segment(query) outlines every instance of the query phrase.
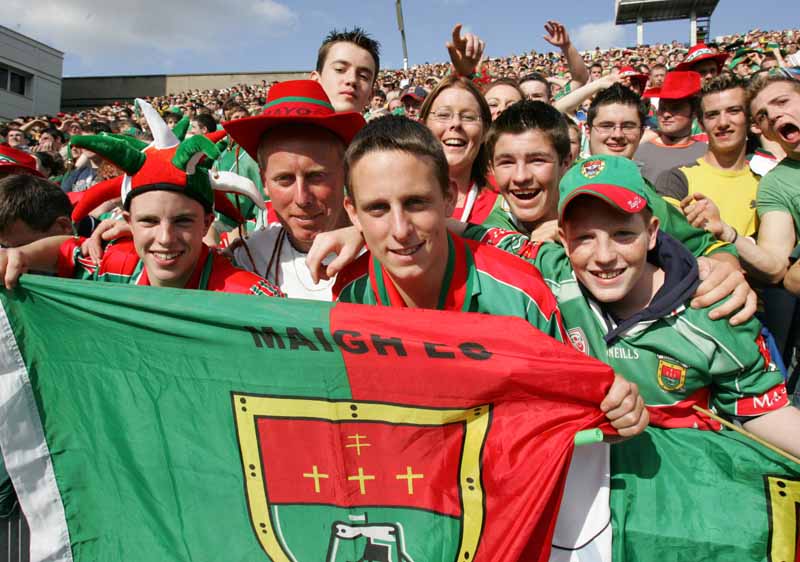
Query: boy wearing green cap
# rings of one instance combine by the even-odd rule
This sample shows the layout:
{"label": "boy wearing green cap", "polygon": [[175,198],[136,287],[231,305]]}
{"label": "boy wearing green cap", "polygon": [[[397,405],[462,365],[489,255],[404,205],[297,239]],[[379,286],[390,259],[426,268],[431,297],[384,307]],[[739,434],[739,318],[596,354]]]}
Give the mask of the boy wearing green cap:
{"label": "boy wearing green cap", "polygon": [[708,319],[707,308],[694,309],[686,306],[699,282],[697,260],[679,243],[659,230],[659,222],[650,209],[648,190],[635,164],[626,158],[601,155],[578,162],[560,182],[558,214],[560,244],[522,241],[518,234],[496,230],[486,232],[485,239],[522,255],[539,267],[559,303],[571,341],[577,348],[601,358],[629,380],[637,383],[651,411],[652,422],[663,427],[702,427],[717,430],[719,426],[696,413],[691,406],[713,407],[717,412],[742,422],[749,431],[796,454],[800,451],[800,412],[789,405],[781,373],[771,360],[756,319],[735,327]]}

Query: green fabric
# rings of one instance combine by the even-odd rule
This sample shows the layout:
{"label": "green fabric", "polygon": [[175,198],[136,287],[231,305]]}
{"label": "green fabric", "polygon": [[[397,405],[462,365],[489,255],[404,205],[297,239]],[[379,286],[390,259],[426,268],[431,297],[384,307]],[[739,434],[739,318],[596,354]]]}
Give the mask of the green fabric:
{"label": "green fabric", "polygon": [[146,158],[144,154],[129,144],[128,140],[124,140],[108,135],[80,135],[72,137],[70,143],[75,146],[88,149],[98,154],[102,157],[108,160],[127,174],[132,176],[136,173],[144,166]]}
{"label": "green fabric", "polygon": [[[251,180],[262,194],[268,200],[264,193],[260,170],[256,161],[237,145],[235,143],[221,152],[220,157],[216,160],[214,168],[220,171],[228,171],[236,173]],[[258,208],[249,198],[228,193],[226,195],[236,208],[237,200],[248,229],[252,228],[250,221],[257,219]],[[217,213],[217,219],[230,228],[237,228],[237,223],[227,216]]]}
{"label": "green fabric", "polygon": [[800,160],[793,159],[787,157],[761,179],[756,200],[758,217],[762,218],[765,213],[776,211],[788,213],[792,216],[795,229],[796,240],[800,240]]}
{"label": "green fabric", "polygon": [[611,496],[614,562],[694,562],[791,562],[797,560],[798,529],[797,510],[800,505],[800,466],[782,458],[748,439],[729,431],[719,433],[686,429],[661,430],[650,426],[644,435],[611,447]]}
{"label": "green fabric", "polygon": [[172,129],[173,134],[177,137],[179,141],[183,141],[185,139],[191,124],[190,120],[188,116],[184,116],[178,121]]}
{"label": "green fabric", "polygon": [[[57,556],[51,549],[40,559],[108,562],[292,560],[331,560],[339,562],[367,559],[364,539],[343,542],[327,557],[340,525],[390,524],[390,530],[405,532],[405,542],[382,535],[409,554],[406,560],[547,561],[547,552],[539,547],[525,556],[527,544],[548,544],[576,432],[602,425],[605,418],[598,406],[614,377],[610,369],[542,335],[522,320],[474,314],[466,323],[462,314],[384,309],[298,300],[258,299],[247,296],[196,291],[112,285],[25,275],[14,292],[0,292],[0,411],[3,416],[0,441],[10,476],[20,483],[20,502],[39,526],[34,548],[64,547]],[[578,388],[557,389],[563,377],[581,375]],[[497,335],[502,329],[514,330],[526,347]],[[371,480],[354,482],[358,474],[371,475]],[[395,478],[415,472],[417,480]]]}

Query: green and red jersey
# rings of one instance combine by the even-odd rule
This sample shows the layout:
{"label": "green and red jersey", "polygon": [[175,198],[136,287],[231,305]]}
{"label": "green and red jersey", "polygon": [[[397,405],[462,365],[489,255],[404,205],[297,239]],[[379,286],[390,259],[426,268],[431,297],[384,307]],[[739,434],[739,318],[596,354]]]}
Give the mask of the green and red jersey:
{"label": "green and red jersey", "polygon": [[[470,225],[465,233],[465,237],[487,243],[524,258],[538,267],[557,300],[571,342],[577,349],[604,361],[627,379],[636,383],[650,410],[652,423],[665,427],[696,427],[719,430],[719,425],[696,413],[691,407],[696,404],[735,418],[747,418],[761,415],[788,405],[788,398],[782,375],[772,360],[760,331],[761,325],[755,318],[741,326],[732,326],[726,321],[712,321],[708,316],[709,308],[695,309],[687,306],[685,299],[670,303],[660,312],[619,329],[622,322],[616,320],[584,290],[577,279],[564,249],[560,244],[532,242],[519,233]],[[686,271],[682,277],[698,274]]]}
{"label": "green and red jersey", "polygon": [[[556,301],[536,268],[502,251],[484,244],[450,235],[448,239],[448,258],[445,275],[440,291],[437,309],[443,310],[484,313],[519,317],[523,318],[536,328],[562,342],[568,341]],[[406,307],[405,303],[390,277],[375,257],[366,252],[338,275],[333,291],[333,298],[338,301],[396,307]]]}
{"label": "green and red jersey", "polygon": [[[99,281],[133,285],[149,286],[150,282],[143,262],[139,257],[131,239],[109,244],[99,264],[95,264],[91,259],[83,257],[80,248],[85,238],[71,238],[63,243],[60,249],[57,273],[60,277]],[[204,244],[192,275],[184,288],[264,296],[284,296],[278,288],[268,281],[250,272],[237,268],[226,258],[212,251]]]}

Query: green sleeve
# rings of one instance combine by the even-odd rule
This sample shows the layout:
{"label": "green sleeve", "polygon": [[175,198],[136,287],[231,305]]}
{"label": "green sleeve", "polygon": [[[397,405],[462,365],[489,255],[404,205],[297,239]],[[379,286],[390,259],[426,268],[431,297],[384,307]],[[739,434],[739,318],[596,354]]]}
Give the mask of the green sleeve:
{"label": "green sleeve", "polygon": [[778,211],[791,213],[793,208],[790,191],[783,188],[782,184],[773,173],[769,173],[760,180],[756,197],[757,211],[759,218],[764,214],[771,211]]}
{"label": "green sleeve", "polygon": [[733,245],[723,242],[717,241],[713,235],[701,229],[696,228],[689,224],[684,215],[677,209],[665,201],[650,185],[647,185],[646,193],[654,214],[659,220],[661,230],[669,234],[674,238],[684,244],[695,257],[706,256],[720,251],[737,255]]}
{"label": "green sleeve", "polygon": [[743,325],[733,327],[726,321],[707,321],[706,327],[718,343],[710,367],[712,378],[712,404],[716,410],[729,416],[746,417],[760,415],[787,402],[782,374],[772,360],[761,332],[761,323],[754,319]]}

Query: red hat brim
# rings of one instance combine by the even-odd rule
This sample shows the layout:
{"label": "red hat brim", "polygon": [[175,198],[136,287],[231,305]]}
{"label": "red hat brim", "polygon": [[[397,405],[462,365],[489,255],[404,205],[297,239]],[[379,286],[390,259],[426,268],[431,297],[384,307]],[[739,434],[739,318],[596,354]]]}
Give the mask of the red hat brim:
{"label": "red hat brim", "polygon": [[316,115],[303,116],[295,115],[260,115],[224,122],[222,125],[232,139],[244,149],[254,160],[258,161],[258,149],[262,136],[270,129],[278,126],[290,124],[305,124],[317,126],[329,130],[342,140],[345,146],[349,145],[353,138],[366,123],[362,115],[355,112],[343,112],[324,116]]}
{"label": "red hat brim", "polygon": [[714,60],[718,66],[718,71],[722,69],[728,57],[728,53],[719,53],[715,54],[711,54],[703,55],[689,62],[680,62],[673,70],[686,71],[693,70],[694,66],[700,62],[707,60]]}

